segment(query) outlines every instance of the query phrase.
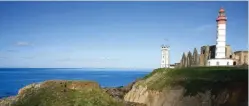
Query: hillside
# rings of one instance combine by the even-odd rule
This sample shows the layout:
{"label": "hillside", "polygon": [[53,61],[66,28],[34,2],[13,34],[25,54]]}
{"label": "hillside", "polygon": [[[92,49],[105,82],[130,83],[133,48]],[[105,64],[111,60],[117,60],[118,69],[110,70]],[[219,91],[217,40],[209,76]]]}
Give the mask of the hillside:
{"label": "hillside", "polygon": [[122,101],[119,101],[109,95],[104,89],[100,88],[99,84],[95,82],[89,81],[74,81],[54,80],[49,80],[51,81],[46,81],[41,83],[33,84],[27,86],[19,90],[18,95],[14,97],[11,97],[0,100],[0,106],[141,106],[134,103],[126,103]]}
{"label": "hillside", "polygon": [[135,83],[130,91],[126,94],[124,99],[127,101],[147,104],[147,106],[247,106],[247,100],[248,73],[248,69],[240,67],[193,67],[191,68],[169,69],[157,69],[145,77],[141,80]]}

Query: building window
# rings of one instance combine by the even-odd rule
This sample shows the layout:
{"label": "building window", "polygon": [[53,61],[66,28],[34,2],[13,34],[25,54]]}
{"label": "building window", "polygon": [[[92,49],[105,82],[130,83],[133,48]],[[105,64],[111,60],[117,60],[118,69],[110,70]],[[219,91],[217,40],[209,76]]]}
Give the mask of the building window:
{"label": "building window", "polygon": [[208,62],[209,67],[210,66],[210,62]]}
{"label": "building window", "polygon": [[227,62],[227,65],[229,65],[229,62]]}
{"label": "building window", "polygon": [[164,63],[164,61],[161,62]]}
{"label": "building window", "polygon": [[219,66],[219,62],[216,62],[216,65]]}
{"label": "building window", "polygon": [[236,62],[234,60],[233,65],[236,65]]}
{"label": "building window", "polygon": [[163,57],[164,59],[164,56]]}

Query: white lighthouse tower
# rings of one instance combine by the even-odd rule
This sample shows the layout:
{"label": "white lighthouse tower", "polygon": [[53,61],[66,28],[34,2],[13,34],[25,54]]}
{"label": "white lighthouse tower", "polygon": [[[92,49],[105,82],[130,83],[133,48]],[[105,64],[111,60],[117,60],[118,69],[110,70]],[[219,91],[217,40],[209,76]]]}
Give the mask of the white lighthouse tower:
{"label": "white lighthouse tower", "polygon": [[222,7],[219,11],[218,18],[216,19],[217,25],[217,36],[216,43],[215,58],[213,59],[209,59],[208,61],[208,65],[211,66],[226,66],[233,65],[233,60],[231,59],[226,58],[226,26],[227,18],[225,12],[225,11]]}
{"label": "white lighthouse tower", "polygon": [[222,7],[219,12],[219,13],[218,17],[216,21],[217,21],[217,34],[216,45],[215,58],[224,58],[226,57],[226,53],[225,49],[226,45],[226,22],[227,20],[224,9]]}
{"label": "white lighthouse tower", "polygon": [[161,57],[161,68],[169,68],[170,64],[169,66],[169,50],[170,50],[169,46],[163,45],[161,47],[162,56]]}

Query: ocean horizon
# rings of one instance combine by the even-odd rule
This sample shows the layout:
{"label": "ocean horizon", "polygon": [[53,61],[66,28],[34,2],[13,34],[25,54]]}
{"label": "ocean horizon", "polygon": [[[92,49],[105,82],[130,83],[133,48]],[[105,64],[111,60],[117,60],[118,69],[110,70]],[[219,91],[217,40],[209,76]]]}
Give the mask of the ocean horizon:
{"label": "ocean horizon", "polygon": [[0,68],[0,85],[1,83],[0,92],[0,98],[11,96],[13,96],[17,94],[19,89],[30,84],[42,82],[48,80],[87,80],[94,81],[99,83],[101,87],[113,87],[124,86],[139,78],[143,77],[147,74],[153,70],[151,69],[139,69],[109,68]]}

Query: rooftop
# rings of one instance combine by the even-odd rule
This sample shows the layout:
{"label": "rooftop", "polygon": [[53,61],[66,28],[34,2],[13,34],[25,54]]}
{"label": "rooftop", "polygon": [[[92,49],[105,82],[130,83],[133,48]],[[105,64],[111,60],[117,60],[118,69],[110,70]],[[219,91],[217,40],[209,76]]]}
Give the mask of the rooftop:
{"label": "rooftop", "polygon": [[236,51],[233,53],[238,53],[243,52],[248,53],[248,51],[244,50],[245,51],[242,50],[240,51]]}

